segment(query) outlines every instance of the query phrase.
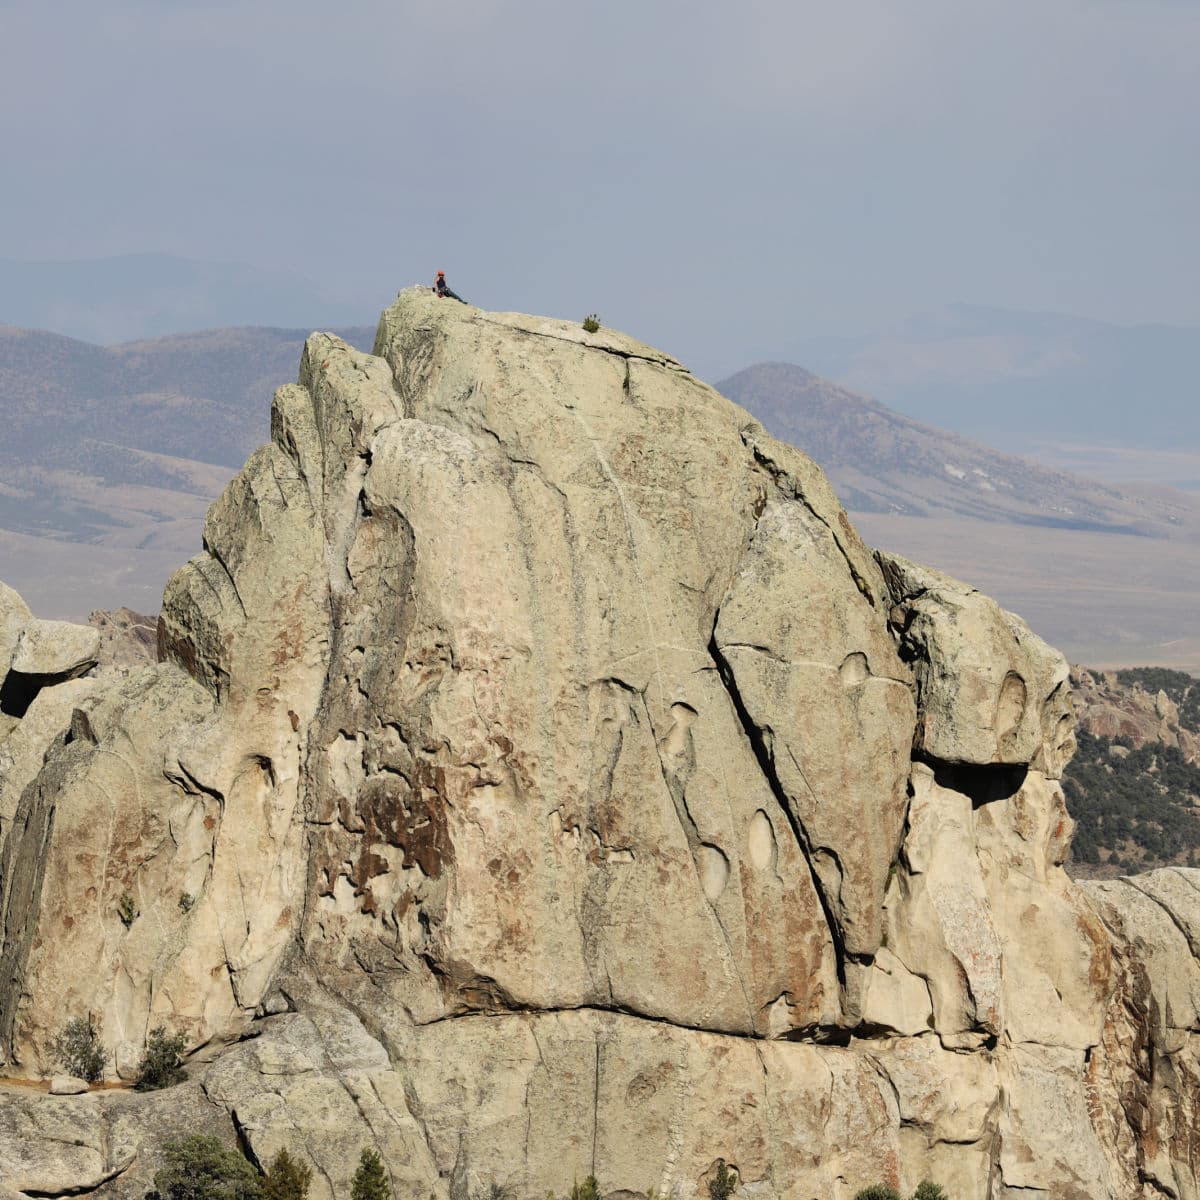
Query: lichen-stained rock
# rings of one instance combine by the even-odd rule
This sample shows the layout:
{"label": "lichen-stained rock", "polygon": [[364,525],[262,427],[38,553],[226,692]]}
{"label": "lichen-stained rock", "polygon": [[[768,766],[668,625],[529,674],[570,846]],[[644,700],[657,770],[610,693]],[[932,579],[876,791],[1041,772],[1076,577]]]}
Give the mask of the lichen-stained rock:
{"label": "lichen-stained rock", "polygon": [[1055,1200],[1091,1200],[1095,1197],[1126,1195],[1114,1189],[1110,1168],[1089,1113],[1083,1057],[1072,1050],[1028,1045],[1014,1047],[999,1061],[1006,1101],[997,1121],[997,1184],[994,1195],[1005,1200],[1026,1200],[1031,1196]]}
{"label": "lichen-stained rock", "polygon": [[27,1195],[49,1196],[91,1194],[117,1200],[142,1200],[153,1187],[153,1175],[163,1164],[163,1144],[194,1134],[214,1136],[232,1150],[238,1143],[226,1112],[206,1097],[199,1083],[191,1082],[163,1092],[136,1093],[128,1090],[95,1090],[83,1095],[52,1097],[43,1087],[39,1090],[0,1083],[0,1200],[18,1200]]}
{"label": "lichen-stained rock", "polygon": [[0,741],[0,842],[17,809],[23,789],[37,774],[51,745],[70,726],[72,713],[81,702],[98,691],[102,684],[98,679],[85,678],[68,680],[57,685],[40,689],[8,736]]}
{"label": "lichen-stained rock", "polygon": [[[888,894],[885,917],[888,949],[909,972],[926,979],[933,1004],[933,1026],[946,1046],[967,1047],[1001,1036],[1010,1042],[1070,1047],[1082,1052],[1097,1044],[1112,979],[1108,940],[1090,907],[1062,870],[1072,827],[1058,785],[1033,772],[1019,773],[942,768],[939,774],[921,763],[913,767],[914,793],[900,865]],[[876,990],[877,965],[870,976],[877,1010],[884,994]],[[874,1019],[888,1028],[898,1027],[882,1010]]]}
{"label": "lichen-stained rock", "polygon": [[1200,871],[1165,869],[1125,879],[1087,882],[1083,887],[1114,941],[1117,984],[1106,1016],[1103,1041],[1090,1064],[1090,1079],[1098,1129],[1127,1195],[1145,1179],[1146,1194],[1200,1197],[1200,1018]]}
{"label": "lichen-stained rock", "polygon": [[[474,1008],[614,1006],[700,1028],[778,1033],[837,1020],[838,986],[832,940],[796,835],[761,771],[707,646],[714,617],[770,483],[741,442],[741,415],[660,359],[591,350],[547,327],[543,337],[514,338],[508,321],[427,318],[424,298],[405,294],[381,324],[380,345],[392,358],[407,414],[377,433],[345,557],[348,579],[331,682],[309,765],[318,807],[308,947],[352,990],[384,988],[421,1017]],[[434,969],[392,970],[397,935],[406,952]]]}
{"label": "lichen-stained rock", "polygon": [[124,1131],[115,1138],[99,1096],[44,1096],[31,1103],[32,1097],[5,1095],[0,1096],[0,1176],[5,1184],[19,1192],[53,1195],[94,1190],[126,1169],[136,1154],[137,1142]]}
{"label": "lichen-stained rock", "polygon": [[745,1194],[801,1198],[852,1195],[851,1181],[896,1180],[899,1173],[896,1109],[891,1090],[865,1060],[832,1049],[693,1032],[629,1016],[586,1009],[565,1013],[469,1015],[406,1031],[386,1049],[352,1018],[319,1005],[312,1019],[291,1015],[271,1019],[260,1038],[235,1048],[207,1074],[206,1091],[228,1107],[259,1162],[283,1149],[314,1164],[313,1197],[345,1195],[363,1144],[381,1148],[397,1194],[473,1195],[495,1180],[519,1195],[542,1195],[594,1173],[603,1177],[606,1192],[704,1194],[704,1179],[719,1158],[735,1165]]}
{"label": "lichen-stained rock", "polygon": [[[223,951],[198,959],[187,943],[201,925],[216,925],[212,896],[194,912],[182,912],[179,896],[204,894],[211,884],[213,843],[221,807],[214,798],[194,790],[190,794],[163,774],[172,739],[191,735],[212,707],[208,696],[182,673],[160,668],[130,678],[114,692],[83,706],[72,738],[21,796],[0,864],[5,886],[3,976],[0,985],[0,1019],[11,1062],[24,1070],[45,1073],[52,1067],[47,1046],[67,1019],[93,1012],[114,1055],[107,1069],[127,1075],[137,1066],[148,1026],[165,1021],[202,1041],[227,1023],[235,1009]],[[127,895],[129,908],[122,920],[122,898]],[[223,969],[216,979],[208,969],[219,965]]]}
{"label": "lichen-stained rock", "polygon": [[1086,1051],[1099,1042],[1106,1003],[1112,987],[1110,942],[1093,910],[1063,870],[1073,824],[1067,814],[1060,785],[1030,770],[1017,788],[997,777],[998,796],[976,796],[975,834],[989,909],[1000,939],[1003,956],[1004,1029],[1010,1041]]}
{"label": "lichen-stained rock", "polygon": [[991,598],[943,574],[893,555],[876,552],[892,607],[891,621],[899,639],[902,656],[912,663],[917,686],[918,718],[915,751],[945,763],[1028,765],[1056,779],[1074,751],[1074,728],[1067,661],[1038,638],[1019,617],[1001,610]]}
{"label": "lichen-stained rock", "polygon": [[929,1035],[862,1044],[862,1052],[884,1075],[895,1094],[901,1126],[902,1191],[907,1195],[923,1180],[935,1180],[956,1200],[989,1200],[991,1193],[991,1165],[996,1151],[997,1125],[1004,1101],[996,1055],[987,1052],[964,1054],[945,1050],[937,1038]]}

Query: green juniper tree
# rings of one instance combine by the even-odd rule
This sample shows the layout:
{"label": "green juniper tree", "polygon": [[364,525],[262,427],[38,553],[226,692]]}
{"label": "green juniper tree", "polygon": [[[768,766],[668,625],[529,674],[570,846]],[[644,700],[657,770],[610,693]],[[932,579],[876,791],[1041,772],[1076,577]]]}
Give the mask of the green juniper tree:
{"label": "green juniper tree", "polygon": [[274,1158],[262,1182],[261,1189],[262,1200],[306,1200],[312,1175],[311,1169],[307,1164],[293,1159],[286,1149],[281,1149]]}
{"label": "green juniper tree", "polygon": [[361,1154],[359,1165],[351,1183],[351,1200],[392,1200],[392,1194],[389,1178],[380,1155],[376,1150],[364,1148]]}
{"label": "green juniper tree", "polygon": [[708,1189],[710,1200],[728,1200],[736,1190],[738,1179],[735,1171],[731,1171],[724,1159],[718,1161],[717,1170],[708,1183]]}
{"label": "green juniper tree", "polygon": [[192,1135],[179,1141],[169,1141],[161,1148],[165,1164],[154,1176],[155,1193],[163,1200],[260,1200],[260,1181],[258,1173],[248,1161],[235,1151],[227,1150],[216,1137]]}

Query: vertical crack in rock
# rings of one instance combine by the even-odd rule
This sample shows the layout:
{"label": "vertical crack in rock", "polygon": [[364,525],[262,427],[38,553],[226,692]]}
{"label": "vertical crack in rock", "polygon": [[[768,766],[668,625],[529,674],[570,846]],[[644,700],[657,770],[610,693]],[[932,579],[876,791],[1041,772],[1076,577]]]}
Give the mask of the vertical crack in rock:
{"label": "vertical crack in rock", "polygon": [[239,607],[243,620],[247,619],[248,615],[244,601],[233,573],[230,569],[224,557],[206,535],[202,543],[204,549],[210,556],[228,580]]}
{"label": "vertical crack in rock", "polygon": [[1195,937],[1185,926],[1174,911],[1159,897],[1138,882],[1136,877],[1126,877],[1116,881],[1130,887],[1161,909],[1178,931],[1186,943],[1193,958],[1200,958],[1200,948],[1197,944]]}
{"label": "vertical crack in rock", "polygon": [[593,1131],[590,1175],[595,1178],[597,1174],[597,1149],[599,1137],[599,1118],[601,1083],[602,1045],[601,1033],[598,1028],[594,1030],[595,1046],[593,1116]]}
{"label": "vertical crack in rock", "polygon": [[838,532],[817,509],[811,500],[804,492],[798,480],[768,455],[750,435],[751,426],[741,431],[742,442],[753,454],[755,461],[768,472],[781,494],[804,505],[809,512],[828,529],[836,547],[842,556],[858,590],[873,608],[878,607],[878,602],[871,589],[855,565]]}
{"label": "vertical crack in rock", "polygon": [[[1127,882],[1107,893],[1131,915],[1104,917],[1125,971],[1097,1055],[1056,1035],[1108,985],[1100,964],[1067,987],[1057,969],[1091,951],[1086,920],[1053,908],[1041,811],[989,809],[994,845],[935,851],[952,878],[983,869],[992,888],[979,905],[1005,917],[1008,982],[1027,1004],[989,1039],[955,1040],[932,1028],[934,971],[893,971],[842,913],[838,855],[852,871],[883,794],[869,780],[837,808],[808,794],[876,759],[866,728],[887,728],[894,775],[910,772],[909,733],[882,703],[822,758],[784,736],[830,718],[812,698],[867,685],[873,664],[856,638],[828,665],[803,562],[786,584],[741,597],[751,615],[773,594],[781,627],[808,622],[803,654],[768,636],[718,642],[762,514],[784,511],[821,543],[831,629],[851,611],[881,637],[889,591],[818,469],[652,353],[584,342],[567,323],[496,317],[428,299],[427,290],[400,299],[379,327],[390,368],[316,334],[298,383],[278,393],[269,455],[257,454],[216,514],[208,553],[193,560],[164,609],[162,696],[177,666],[206,690],[140,746],[131,735],[151,710],[88,711],[98,732],[59,740],[21,801],[0,855],[0,1038],[30,1074],[60,1009],[83,1010],[112,980],[123,997],[105,1011],[105,1031],[140,1038],[143,1001],[197,1030],[213,1061],[195,1062],[206,1120],[230,1121],[258,1155],[321,1136],[325,1097],[347,1117],[344,1134],[391,1149],[410,1137],[395,1186],[455,1197],[513,1163],[523,1191],[539,1192],[576,1167],[621,1194],[637,1194],[651,1176],[691,1200],[718,1153],[763,1194],[827,1195],[926,1168],[955,1195],[1168,1194],[1193,1188],[1192,974],[1192,894],[1176,880]],[[939,779],[981,806],[1060,755],[1065,694],[1054,663],[1008,671],[986,639],[964,627],[965,658],[930,642],[931,672],[963,689],[964,662],[988,668],[996,686],[980,709],[987,755],[930,755]],[[146,1121],[102,1129],[105,1156],[173,1124],[182,1095],[136,1102]],[[52,1157],[72,1143],[53,1128],[10,1124],[0,1131],[0,1182],[15,1138]],[[922,873],[899,782],[890,803],[904,857],[896,891]],[[93,1104],[9,1095],[16,1122],[75,1103],[89,1155]],[[265,990],[286,985],[321,1043],[311,1054]],[[897,960],[901,930],[932,941],[937,921],[914,904],[889,910]],[[222,916],[208,929],[176,912],[182,882]],[[340,1144],[314,1164],[331,1194],[349,1185]],[[147,913],[126,937],[112,907],[125,885]],[[237,996],[260,1001],[257,1048],[222,1046],[250,1029]],[[86,772],[125,735],[133,747],[113,776]],[[787,668],[802,667],[783,703],[760,705],[746,662],[775,701]],[[38,1168],[27,1195],[80,1194]],[[781,1004],[808,976],[821,990],[807,1008]],[[877,1006],[861,1025],[846,996],[858,986]],[[166,819],[161,887],[141,851],[156,849]],[[199,964],[193,976],[161,970],[167,953]],[[277,897],[258,882],[260,862],[279,866]],[[1016,736],[1045,691],[1043,728]],[[265,778],[236,783],[248,754]],[[966,924],[963,963],[983,942]],[[91,911],[84,889],[111,874]],[[973,975],[963,981],[967,1007],[979,1007]],[[544,1137],[569,1122],[569,1148]],[[827,850],[824,820],[846,832]],[[37,1036],[25,1036],[39,986]],[[77,970],[93,949],[104,971]],[[263,943],[240,942],[252,922]]]}
{"label": "vertical crack in rock", "polygon": [[[592,429],[579,411],[572,409],[572,415],[583,430],[601,471],[613,490],[621,509],[629,551],[638,581],[648,645],[654,656],[654,671],[652,680],[661,695],[664,691],[663,668],[659,651],[661,641],[653,618],[633,520],[622,486]],[[639,693],[649,726],[650,734],[655,743],[664,783],[675,804],[676,812],[688,843],[697,885],[704,896],[725,944],[728,965],[737,981],[746,1005],[748,1020],[753,1023],[755,1016],[754,1007],[728,932],[714,902],[707,896],[696,857],[699,835],[681,794],[677,798],[658,746],[663,736],[657,728],[644,692]],[[627,396],[630,388],[629,364],[626,356],[626,372],[623,387]]]}
{"label": "vertical crack in rock", "polygon": [[732,668],[724,658],[717,644],[715,631],[719,615],[719,610],[714,619],[708,650],[765,780],[807,864],[815,892],[819,900],[834,947],[839,984],[844,993],[846,982],[846,952],[843,938],[830,901],[814,865],[811,841],[798,816],[794,813],[775,769],[772,752],[766,744],[761,731],[751,718],[740,695]]}
{"label": "vertical crack in rock", "polygon": [[43,783],[40,777],[25,788],[17,813],[6,833],[0,865],[0,894],[4,905],[0,923],[0,1059],[12,1063],[15,1051],[15,1024],[23,987],[26,964],[35,939],[41,912],[45,868],[54,825],[55,807],[43,793]]}

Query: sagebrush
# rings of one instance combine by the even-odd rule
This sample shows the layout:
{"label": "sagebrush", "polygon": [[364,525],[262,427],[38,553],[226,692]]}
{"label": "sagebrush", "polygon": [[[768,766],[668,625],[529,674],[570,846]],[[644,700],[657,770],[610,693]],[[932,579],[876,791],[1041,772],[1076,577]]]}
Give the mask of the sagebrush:
{"label": "sagebrush", "polygon": [[186,1075],[182,1068],[181,1058],[187,1042],[181,1034],[168,1032],[164,1026],[158,1026],[150,1032],[145,1051],[134,1086],[139,1091],[162,1089],[185,1081]]}
{"label": "sagebrush", "polygon": [[90,1082],[96,1082],[102,1078],[108,1052],[101,1039],[100,1027],[90,1012],[84,1017],[76,1017],[69,1020],[51,1043],[51,1051],[56,1062],[70,1074]]}

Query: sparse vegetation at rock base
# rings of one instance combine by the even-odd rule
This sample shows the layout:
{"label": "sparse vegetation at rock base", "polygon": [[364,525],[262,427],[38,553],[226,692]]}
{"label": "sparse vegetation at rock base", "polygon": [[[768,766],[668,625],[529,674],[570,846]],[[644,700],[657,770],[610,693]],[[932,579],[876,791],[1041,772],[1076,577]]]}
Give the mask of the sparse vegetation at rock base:
{"label": "sparse vegetation at rock base", "polygon": [[159,1026],[151,1031],[135,1085],[137,1091],[159,1090],[184,1081],[186,1077],[181,1065],[181,1057],[186,1046],[186,1039],[180,1034],[168,1033],[165,1027]]}
{"label": "sparse vegetation at rock base", "polygon": [[97,1082],[103,1075],[104,1067],[108,1057],[108,1052],[101,1039],[100,1028],[90,1012],[84,1017],[76,1017],[69,1020],[54,1040],[52,1050],[56,1063],[72,1075],[89,1082]]}

